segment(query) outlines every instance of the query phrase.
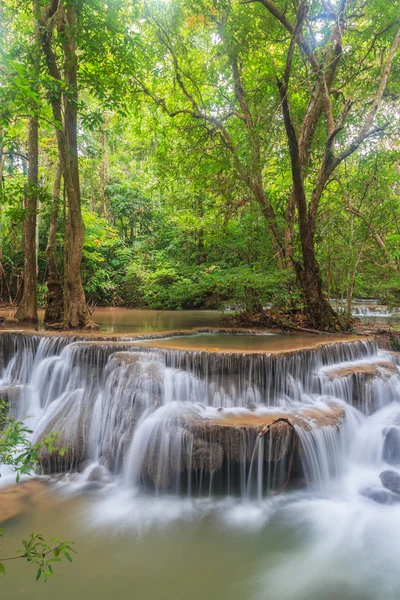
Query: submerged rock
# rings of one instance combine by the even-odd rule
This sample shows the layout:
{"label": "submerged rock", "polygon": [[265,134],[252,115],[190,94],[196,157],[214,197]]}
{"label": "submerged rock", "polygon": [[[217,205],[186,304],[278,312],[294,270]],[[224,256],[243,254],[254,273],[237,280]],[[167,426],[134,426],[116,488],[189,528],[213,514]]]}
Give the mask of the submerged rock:
{"label": "submerged rock", "polygon": [[111,474],[105,467],[100,465],[96,465],[89,474],[87,481],[90,482],[106,483],[110,483],[113,479]]}
{"label": "submerged rock", "polygon": [[396,494],[400,494],[400,475],[398,472],[391,470],[386,470],[381,473],[380,476],[381,481],[385,488]]}
{"label": "submerged rock", "polygon": [[18,385],[11,385],[4,387],[0,388],[0,398],[6,401],[9,406],[11,410],[17,407],[20,397],[22,389],[22,386]]}
{"label": "submerged rock", "polygon": [[93,460],[89,459],[85,459],[79,463],[77,467],[77,471],[78,473],[82,473],[92,465],[94,465],[94,464]]}
{"label": "submerged rock", "polygon": [[30,510],[32,506],[39,502],[44,503],[47,498],[47,487],[46,483],[37,479],[31,479],[31,480],[5,487],[0,490],[0,523],[20,516]]}
{"label": "submerged rock", "polygon": [[360,493],[365,497],[376,502],[376,503],[383,504],[387,505],[396,503],[400,503],[400,496],[389,491],[390,490],[382,489],[366,488]]}

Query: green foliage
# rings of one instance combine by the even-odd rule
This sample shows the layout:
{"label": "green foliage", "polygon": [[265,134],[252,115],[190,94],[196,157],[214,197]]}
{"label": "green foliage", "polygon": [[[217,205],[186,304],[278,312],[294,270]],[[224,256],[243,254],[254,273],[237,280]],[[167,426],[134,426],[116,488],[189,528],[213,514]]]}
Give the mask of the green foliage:
{"label": "green foliage", "polygon": [[[29,437],[32,431],[21,422],[8,415],[8,405],[4,400],[0,399],[0,464],[8,467],[16,473],[16,479],[18,483],[22,475],[30,474],[38,463],[38,458],[40,450],[44,448],[50,453],[55,452],[55,443],[59,436],[55,433],[48,434],[39,444],[33,444],[29,441]],[[58,450],[61,456],[64,454],[64,449]]]}
{"label": "green foliage", "polygon": [[[0,399],[0,465],[8,467],[16,473],[16,481],[19,482],[22,475],[30,475],[38,463],[39,452],[44,448],[50,453],[56,451],[57,434],[53,433],[48,434],[40,443],[34,444],[30,442],[29,437],[32,431],[8,414],[8,406],[6,400]],[[61,562],[61,557],[65,557],[68,561],[72,562],[71,553],[75,552],[72,547],[73,543],[52,538],[48,544],[41,534],[31,533],[27,540],[22,540],[23,549],[17,551],[17,555],[10,557],[0,557],[0,574],[6,574],[5,563],[10,560],[23,559],[37,567],[36,581],[42,577],[45,581],[54,574],[53,567],[54,563]],[[57,448],[57,452],[62,456],[65,450]],[[3,530],[0,528],[0,537],[3,537]]]}
{"label": "green foliage", "polygon": [[[56,563],[60,563],[63,557],[72,562],[71,554],[75,552],[72,546],[73,542],[61,541],[57,538],[51,538],[50,544],[46,542],[44,538],[41,534],[31,533],[27,540],[22,540],[23,549],[17,551],[17,555],[12,557],[0,558],[0,573],[6,575],[6,569],[4,563],[11,560],[21,559],[25,559],[29,564],[33,564],[37,569],[36,576],[36,582],[42,577],[45,582],[54,575],[53,566]],[[0,528],[0,537],[3,537],[3,532]]]}
{"label": "green foliage", "polygon": [[181,309],[197,307],[216,308],[222,308],[226,305],[238,305],[250,310],[257,309],[268,303],[273,303],[286,308],[292,308],[299,305],[300,299],[295,283],[293,274],[286,271],[278,271],[266,272],[259,268],[243,264],[230,268],[222,268],[216,265],[196,267],[174,268],[172,265],[146,271],[134,264],[128,269],[128,276],[136,280],[137,292],[141,299],[141,305],[149,308],[160,309]]}
{"label": "green foliage", "polygon": [[[282,240],[285,232],[287,201],[291,192],[292,174],[276,79],[283,76],[290,41],[281,24],[259,3],[232,3],[207,0],[133,3],[122,0],[79,2],[79,18],[74,32],[78,51],[79,122],[78,126],[79,164],[85,232],[82,269],[86,297],[95,304],[159,308],[222,307],[229,303],[252,309],[269,303],[289,309],[302,306],[292,269],[284,274],[278,263],[264,212],[254,196],[254,178],[259,172],[265,197],[270,201]],[[367,139],[357,152],[343,162],[326,184],[319,206],[315,242],[325,290],[330,297],[345,298],[354,276],[354,294],[399,303],[400,235],[398,109],[400,62],[396,55],[383,100],[374,122],[375,126],[391,125]],[[72,91],[49,76],[41,55],[37,72],[30,68],[37,49],[32,42],[34,28],[31,2],[11,0],[3,8],[0,85],[0,146],[6,157],[0,191],[0,301],[19,301],[23,284],[22,226],[24,217],[23,200],[26,177],[27,115],[40,115],[40,193],[38,266],[39,270],[38,300],[45,302],[47,273],[46,250],[52,204],[52,188],[57,160],[56,128],[48,100],[55,95]],[[344,47],[330,100],[335,121],[350,103],[344,126],[337,134],[335,151],[344,150],[372,104],[383,65],[395,35],[398,17],[396,4],[372,0],[359,10],[345,7]],[[302,50],[295,48],[289,98],[291,115],[298,139],[312,84],[312,73]],[[325,10],[318,0],[309,4],[308,26],[302,32],[322,61],[334,21],[318,18]],[[321,117],[310,150],[310,159],[304,170],[306,196],[311,198],[325,148],[327,122]],[[56,254],[60,277],[64,268],[64,206],[60,207]],[[232,65],[236,58],[249,115],[245,116]],[[294,263],[302,259],[297,224],[294,229]],[[285,3],[285,17],[294,24],[297,12],[293,3]],[[249,128],[245,120],[251,116],[253,126]]]}

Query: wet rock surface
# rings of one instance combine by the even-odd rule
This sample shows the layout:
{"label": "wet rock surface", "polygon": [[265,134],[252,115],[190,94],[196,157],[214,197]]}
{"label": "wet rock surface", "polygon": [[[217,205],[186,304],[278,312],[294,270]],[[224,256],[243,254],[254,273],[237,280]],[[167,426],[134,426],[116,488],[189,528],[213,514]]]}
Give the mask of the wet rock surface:
{"label": "wet rock surface", "polygon": [[400,496],[391,492],[386,489],[366,488],[361,492],[363,496],[379,504],[389,505],[392,504],[396,504],[400,503]]}
{"label": "wet rock surface", "polygon": [[389,464],[394,465],[400,465],[400,427],[394,425],[386,429],[384,432],[383,459]]}
{"label": "wet rock surface", "polygon": [[[238,412],[226,410],[216,411],[213,419],[190,415],[167,419],[154,437],[145,454],[142,473],[144,477],[148,476],[155,486],[168,487],[171,483],[175,474],[181,473],[185,470],[207,473],[216,473],[240,464],[248,468],[251,462],[260,460],[266,465],[282,465],[282,460],[287,463],[297,447],[300,453],[302,449],[296,428],[300,428],[308,432],[324,427],[339,428],[344,418],[344,409],[333,405],[324,410],[307,409],[300,411],[278,412],[254,412],[254,410],[242,410]],[[290,476],[291,465],[286,464],[281,479]]]}
{"label": "wet rock surface", "polygon": [[380,473],[380,478],[383,486],[392,492],[400,495],[400,474],[396,471],[391,470],[387,470]]}
{"label": "wet rock surface", "polygon": [[[211,484],[205,491],[210,493],[214,478],[222,480],[218,491],[229,494],[231,482],[240,481],[242,494],[250,478],[261,482],[256,492],[274,489],[290,481],[296,466],[319,444],[339,444],[338,433],[345,416],[343,406],[332,402],[334,394],[316,386],[323,368],[335,365],[339,368],[347,361],[368,361],[377,349],[369,340],[340,343],[334,340],[312,347],[275,353],[243,353],[171,350],[167,348],[137,347],[140,336],[126,341],[108,340],[85,340],[77,337],[4,334],[0,336],[0,367],[10,366],[7,382],[10,388],[18,381],[23,389],[24,410],[34,409],[39,417],[36,441],[40,441],[51,432],[57,432],[55,450],[51,455],[43,448],[40,453],[40,465],[44,473],[81,471],[85,465],[81,463],[95,452],[101,458],[99,466],[84,468],[88,484],[99,485],[109,481],[110,473],[123,473],[136,485],[152,482],[156,487],[174,489],[181,479],[204,480]],[[379,365],[369,369],[393,373],[396,366],[388,361],[378,361]],[[34,397],[30,392],[30,385],[34,386]]]}
{"label": "wet rock surface", "polygon": [[110,472],[105,467],[100,465],[96,465],[90,472],[87,479],[88,482],[95,482],[102,483],[106,484],[111,482],[113,478]]}
{"label": "wet rock surface", "polygon": [[375,376],[385,378],[398,374],[398,370],[396,364],[393,362],[385,360],[376,360],[378,361],[358,364],[350,364],[327,370],[325,371],[330,380],[348,377],[354,375],[362,375],[370,378]]}

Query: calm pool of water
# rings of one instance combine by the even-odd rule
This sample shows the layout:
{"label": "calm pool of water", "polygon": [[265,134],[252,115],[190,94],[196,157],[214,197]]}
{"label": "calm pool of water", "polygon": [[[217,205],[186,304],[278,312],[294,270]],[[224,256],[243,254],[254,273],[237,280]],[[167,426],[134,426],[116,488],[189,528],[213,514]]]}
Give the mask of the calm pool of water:
{"label": "calm pool of water", "polygon": [[[331,342],[343,340],[344,338],[340,336],[325,336],[303,333],[290,334],[286,333],[282,334],[265,334],[257,335],[247,334],[213,333],[201,333],[185,336],[176,336],[157,340],[157,339],[139,343],[143,345],[156,348],[166,348],[188,350],[206,350],[218,352],[269,352],[300,349],[317,345],[322,342]],[[358,339],[357,336],[347,336],[345,340]]]}
{"label": "calm pool of water", "polygon": [[31,509],[28,515],[5,525],[5,537],[1,545],[1,556],[11,556],[20,546],[20,541],[31,531],[41,532],[48,538],[54,536],[75,541],[76,553],[73,564],[65,563],[55,565],[56,574],[47,584],[35,583],[35,568],[19,560],[7,563],[7,576],[1,579],[2,598],[9,600],[72,600],[110,600],[161,600],[363,600],[394,600],[400,598],[400,579],[398,575],[398,558],[399,508],[351,501],[337,494],[334,498],[299,495],[272,498],[260,504],[243,505],[232,500],[187,500],[175,498],[134,497],[132,492],[117,491],[99,497],[45,498]]}
{"label": "calm pool of water", "polygon": [[[182,329],[188,329],[196,327],[213,327],[219,324],[226,314],[215,310],[196,310],[174,311],[138,310],[134,309],[112,308],[99,308],[94,311],[93,318],[100,326],[101,331],[108,333],[132,333],[177,330]],[[0,316],[8,317],[12,317],[16,310],[0,309]],[[43,324],[44,311],[39,309],[39,328],[42,328]]]}

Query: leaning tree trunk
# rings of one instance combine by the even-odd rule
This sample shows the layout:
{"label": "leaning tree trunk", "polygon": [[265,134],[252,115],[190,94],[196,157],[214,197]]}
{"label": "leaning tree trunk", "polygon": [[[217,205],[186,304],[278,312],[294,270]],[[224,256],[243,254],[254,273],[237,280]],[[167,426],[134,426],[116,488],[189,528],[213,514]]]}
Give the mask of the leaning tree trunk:
{"label": "leaning tree trunk", "polygon": [[52,210],[51,217],[48,241],[46,250],[47,270],[48,273],[47,286],[48,291],[47,296],[47,300],[44,318],[44,323],[46,327],[57,324],[62,326],[64,318],[64,301],[63,290],[57,267],[56,258],[56,241],[60,199],[61,177],[61,164],[59,164],[56,173],[53,190]]}
{"label": "leaning tree trunk", "polygon": [[38,120],[37,116],[29,116],[28,149],[29,166],[28,169],[28,180],[25,190],[24,200],[25,216],[23,230],[24,244],[24,287],[22,299],[17,311],[14,316],[19,322],[37,324],[38,320],[37,307],[37,280],[36,257],[36,228],[38,197]]}

